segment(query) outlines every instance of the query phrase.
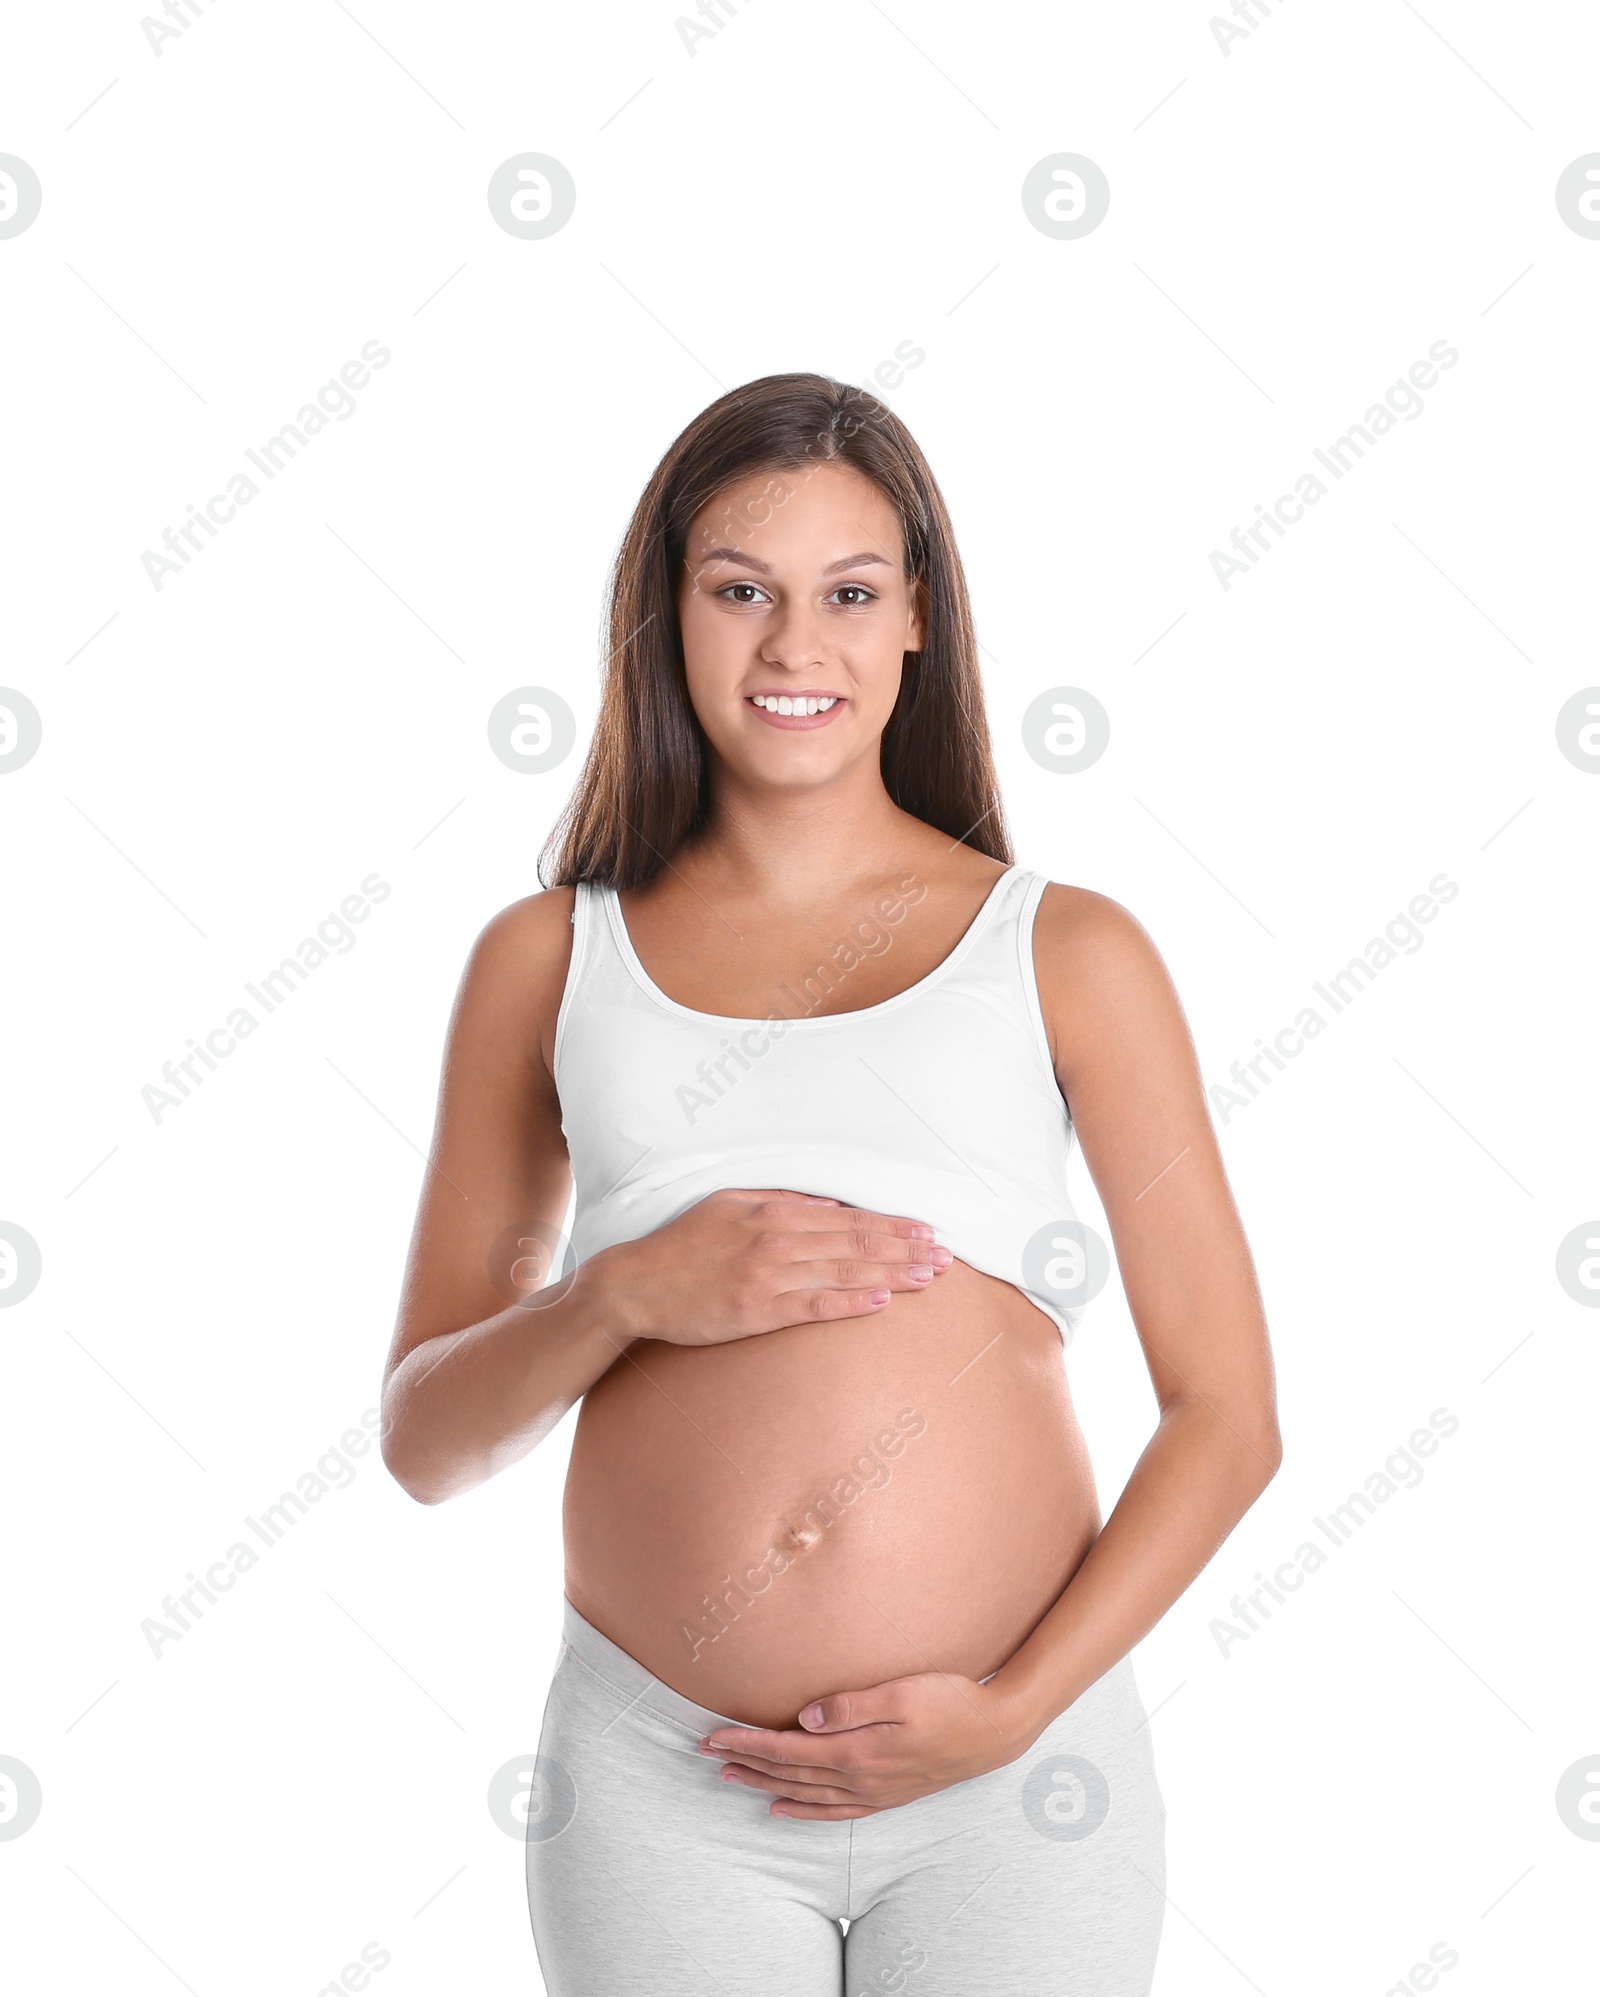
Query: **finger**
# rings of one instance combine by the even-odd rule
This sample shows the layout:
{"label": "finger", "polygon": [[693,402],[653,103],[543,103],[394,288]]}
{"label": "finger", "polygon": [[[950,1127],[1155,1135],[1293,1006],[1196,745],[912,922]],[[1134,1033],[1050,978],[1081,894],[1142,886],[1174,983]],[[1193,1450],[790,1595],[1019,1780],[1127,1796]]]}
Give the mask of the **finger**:
{"label": "finger", "polygon": [[936,1263],[864,1263],[853,1260],[796,1263],[785,1275],[793,1285],[775,1294],[772,1305],[783,1325],[836,1319],[867,1313],[883,1308],[895,1295],[926,1291],[942,1271]]}
{"label": "finger", "polygon": [[765,1775],[742,1764],[731,1764],[720,1775],[719,1780],[727,1786],[749,1788],[803,1802],[828,1805],[855,1805],[865,1800],[859,1793],[834,1785],[798,1782],[791,1776]]}
{"label": "finger", "polygon": [[889,1305],[897,1288],[903,1291],[925,1289],[925,1284],[902,1283],[897,1286],[886,1280],[870,1289],[845,1289],[818,1287],[781,1293],[773,1299],[776,1328],[834,1321],[878,1312]]}
{"label": "finger", "polygon": [[895,1236],[927,1240],[934,1239],[935,1229],[923,1219],[900,1215],[891,1215],[853,1205],[846,1205],[842,1216],[846,1225],[859,1230],[874,1229],[886,1229]]}
{"label": "finger", "polygon": [[908,1689],[904,1680],[892,1680],[868,1687],[831,1694],[810,1702],[797,1716],[806,1737],[905,1723],[908,1716]]}
{"label": "finger", "polygon": [[853,1261],[859,1265],[903,1268],[908,1263],[931,1262],[936,1266],[948,1266],[953,1252],[925,1237],[896,1234],[882,1228],[808,1230],[796,1241],[796,1253],[814,1261]]}
{"label": "finger", "polygon": [[[706,1197],[731,1199],[756,1205],[764,1203],[783,1202],[787,1207],[820,1206],[838,1209],[841,1203],[834,1198],[809,1194],[790,1188],[721,1188],[719,1192]],[[799,1215],[786,1215],[786,1219],[798,1219]]]}
{"label": "finger", "polygon": [[791,1217],[796,1224],[808,1227],[833,1228],[844,1226],[857,1236],[875,1230],[896,1240],[932,1241],[936,1230],[925,1221],[914,1217],[887,1214],[846,1204],[834,1198],[801,1193],[790,1189],[776,1189],[760,1197],[791,1201],[799,1204],[830,1208],[832,1212],[813,1216],[796,1214]]}
{"label": "finger", "polygon": [[773,1760],[747,1752],[723,1756],[723,1766],[745,1767],[770,1776],[798,1781],[816,1782],[847,1790],[854,1790],[858,1780],[858,1772],[846,1766],[821,1766],[799,1769],[793,1764]]}
{"label": "finger", "polygon": [[740,1759],[751,1757],[804,1773],[814,1769],[832,1769],[837,1772],[842,1766],[839,1742],[827,1739],[816,1739],[806,1732],[750,1728],[731,1725],[716,1729],[699,1743],[702,1752]]}
{"label": "finger", "polygon": [[886,1215],[871,1210],[833,1204],[831,1210],[814,1215],[794,1216],[796,1223],[809,1230],[842,1236],[850,1245],[850,1252],[865,1254],[889,1254],[897,1258],[915,1253],[935,1238],[935,1229],[926,1222],[908,1217]]}
{"label": "finger", "polygon": [[922,1248],[924,1254],[900,1259],[865,1259],[847,1250],[835,1256],[808,1258],[791,1263],[780,1277],[792,1288],[814,1287],[844,1289],[887,1287],[902,1291],[926,1288],[941,1271],[941,1265],[932,1259],[928,1244],[913,1244]]}
{"label": "finger", "polygon": [[812,1805],[779,1800],[769,1810],[769,1816],[819,1820],[845,1820],[864,1817],[879,1813],[878,1806],[856,1805],[845,1807]]}

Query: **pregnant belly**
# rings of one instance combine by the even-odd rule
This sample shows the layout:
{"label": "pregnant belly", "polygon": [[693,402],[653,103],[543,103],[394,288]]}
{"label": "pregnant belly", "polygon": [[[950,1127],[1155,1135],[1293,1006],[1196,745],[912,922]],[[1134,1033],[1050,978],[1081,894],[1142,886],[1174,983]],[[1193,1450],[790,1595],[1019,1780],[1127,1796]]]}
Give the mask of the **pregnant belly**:
{"label": "pregnant belly", "polygon": [[642,1340],[587,1392],[574,1435],[565,1496],[566,1593],[581,1614],[676,1692],[747,1725],[790,1726],[811,1698],[933,1669],[982,1679],[1010,1656],[1058,1596],[1100,1529],[1092,1472],[1070,1401],[1058,1330],[1013,1287],[957,1261],[924,1292],[898,1293],[878,1315],[794,1328],[696,1349]]}

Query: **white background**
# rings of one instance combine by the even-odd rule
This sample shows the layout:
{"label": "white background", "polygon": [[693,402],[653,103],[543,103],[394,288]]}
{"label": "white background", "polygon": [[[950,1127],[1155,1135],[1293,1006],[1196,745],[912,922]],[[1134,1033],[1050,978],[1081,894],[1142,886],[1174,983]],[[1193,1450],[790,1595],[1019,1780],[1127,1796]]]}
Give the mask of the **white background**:
{"label": "white background", "polygon": [[[667,3],[555,8],[217,0],[154,54],[133,4],[12,13],[0,139],[43,183],[40,219],[0,247],[5,345],[5,670],[43,714],[43,748],[0,786],[6,853],[8,1146],[0,1213],[41,1244],[43,1280],[0,1324],[6,1623],[0,1741],[43,1785],[38,1823],[0,1848],[11,1988],[312,1997],[370,1941],[390,1952],[382,1993],[538,1989],[517,1845],[488,1814],[489,1778],[535,1741],[560,1613],[559,1500],[570,1424],[488,1487],[429,1511],[392,1485],[374,1451],[159,1659],[140,1629],[376,1402],[454,985],[476,930],[524,893],[593,723],[604,574],[637,493],[672,436],[725,386],[797,367],[862,381],[905,340],[926,356],[888,395],[934,464],[969,568],[1005,797],[1022,863],[1118,897],[1151,929],[1184,998],[1208,1081],[1220,1083],[1442,871],[1460,894],[1290,1068],[1218,1125],[1263,1282],[1279,1363],[1286,1464],[1264,1498],[1136,1656],[1172,1821],[1160,1997],[1379,1997],[1443,1941],[1449,1994],[1591,1988],[1599,1847],[1560,1821],[1557,1778],[1599,1748],[1590,1557],[1599,1321],[1556,1282],[1556,1246],[1594,1216],[1592,1034],[1596,778],[1559,753],[1556,712],[1593,683],[1595,315],[1600,249],[1557,215],[1557,175],[1600,144],[1593,13],[1445,1],[1283,5],[1222,51],[1202,4],[1085,9],[752,0],[689,55]],[[140,1093],[372,872],[393,890],[333,960],[159,1124]],[[157,591],[140,560],[371,339],[393,354],[338,421]],[[1208,560],[1440,339],[1461,359],[1326,498],[1225,591]],[[1266,1624],[1223,1656],[1210,1626],[1440,1407],[1460,1428]],[[1094,1304],[1068,1359],[1107,1509],[1149,1434],[1154,1408],[1116,1284]],[[560,690],[578,716],[579,750],[551,775],[514,774],[488,753],[488,709],[527,683]],[[1111,748],[1081,776],[1043,770],[1021,747],[1021,713],[1054,686],[1090,689],[1111,713]],[[526,150],[564,161],[579,190],[571,223],[531,243],[497,228],[484,195],[493,168]],[[1077,242],[1033,228],[1019,198],[1029,168],[1062,150],[1098,161],[1113,190],[1107,221]]]}

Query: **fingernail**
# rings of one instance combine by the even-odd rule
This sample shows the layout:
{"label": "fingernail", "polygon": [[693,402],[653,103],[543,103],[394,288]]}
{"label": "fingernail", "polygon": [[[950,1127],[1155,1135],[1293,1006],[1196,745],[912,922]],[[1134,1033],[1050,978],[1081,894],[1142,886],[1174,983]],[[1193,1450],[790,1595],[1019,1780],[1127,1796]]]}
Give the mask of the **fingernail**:
{"label": "fingernail", "polygon": [[869,1302],[875,1306],[887,1303],[891,1293],[885,1289],[875,1289],[869,1293]]}
{"label": "fingernail", "polygon": [[908,1273],[913,1281],[922,1282],[931,1281],[934,1271],[931,1265],[925,1264],[911,1264]]}
{"label": "fingernail", "polygon": [[931,1227],[921,1224],[915,1224],[912,1229],[912,1238],[923,1240],[932,1240],[934,1236],[934,1231]]}
{"label": "fingernail", "polygon": [[802,1710],[798,1717],[802,1724],[813,1728],[821,1725],[823,1718],[823,1709],[821,1703],[815,1703]]}
{"label": "fingernail", "polygon": [[935,1246],[929,1251],[930,1259],[936,1267],[941,1268],[948,1267],[953,1258],[952,1253],[947,1247]]}

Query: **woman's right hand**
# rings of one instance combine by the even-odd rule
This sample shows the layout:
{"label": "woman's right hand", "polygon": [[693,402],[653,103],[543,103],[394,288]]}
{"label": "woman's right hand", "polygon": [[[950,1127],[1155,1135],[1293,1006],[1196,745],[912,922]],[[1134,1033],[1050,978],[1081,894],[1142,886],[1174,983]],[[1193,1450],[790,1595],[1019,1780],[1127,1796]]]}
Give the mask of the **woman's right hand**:
{"label": "woman's right hand", "polygon": [[722,1189],[706,1196],[673,1221],[636,1240],[617,1244],[592,1258],[604,1286],[608,1317],[627,1335],[689,1346],[712,1346],[795,1325],[873,1314],[887,1305],[893,1292],[924,1289],[951,1263],[951,1251],[933,1244],[933,1229],[924,1223],[786,1190]]}

